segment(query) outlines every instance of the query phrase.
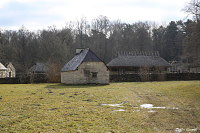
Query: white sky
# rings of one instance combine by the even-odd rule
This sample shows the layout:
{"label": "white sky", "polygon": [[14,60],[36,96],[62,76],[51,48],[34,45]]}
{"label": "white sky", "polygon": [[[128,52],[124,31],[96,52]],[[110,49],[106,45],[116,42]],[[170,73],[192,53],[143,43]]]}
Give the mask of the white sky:
{"label": "white sky", "polygon": [[46,28],[49,26],[56,25],[56,27],[60,28],[65,26],[66,22],[72,21],[76,21],[82,17],[86,17],[89,22],[100,15],[107,16],[111,21],[119,19],[123,22],[131,23],[139,21],[154,21],[160,24],[178,20],[183,19],[187,16],[182,10],[184,7],[190,0],[0,0],[0,28],[3,29],[18,30],[23,24],[27,29],[34,30]]}

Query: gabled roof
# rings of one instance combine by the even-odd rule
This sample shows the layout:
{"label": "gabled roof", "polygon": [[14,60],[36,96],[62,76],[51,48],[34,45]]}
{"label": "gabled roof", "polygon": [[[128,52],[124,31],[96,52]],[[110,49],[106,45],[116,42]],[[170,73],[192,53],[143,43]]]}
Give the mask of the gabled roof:
{"label": "gabled roof", "polygon": [[72,58],[69,62],[65,64],[63,68],[62,67],[61,72],[70,71],[76,70],[81,64],[83,62],[103,62],[88,48],[87,48],[83,50],[78,54]]}
{"label": "gabled roof", "polygon": [[31,72],[40,72],[41,74],[41,72],[45,73],[47,70],[47,65],[43,63],[36,63],[36,64],[32,66],[29,70]]}
{"label": "gabled roof", "polygon": [[171,65],[165,60],[159,56],[147,56],[141,55],[133,56],[127,55],[129,56],[119,56],[116,58],[110,61],[107,65],[109,67],[123,67],[127,66],[140,67],[148,67],[161,66],[165,66],[167,67]]}
{"label": "gabled roof", "polygon": [[1,62],[0,65],[0,70],[7,70],[7,69]]}

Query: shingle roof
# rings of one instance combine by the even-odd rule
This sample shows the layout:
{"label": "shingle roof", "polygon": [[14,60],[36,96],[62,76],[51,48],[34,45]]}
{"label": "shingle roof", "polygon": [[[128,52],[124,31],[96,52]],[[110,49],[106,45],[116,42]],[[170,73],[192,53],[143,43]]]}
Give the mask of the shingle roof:
{"label": "shingle roof", "polygon": [[89,48],[85,48],[87,49],[82,50],[79,54],[73,57],[69,62],[65,64],[63,68],[62,67],[61,72],[70,71],[76,70],[81,64],[83,62],[102,62]]}
{"label": "shingle roof", "polygon": [[117,66],[117,67],[122,66],[126,66],[143,67],[160,66],[170,66],[170,65],[167,61],[162,58],[158,56],[146,56],[142,55],[132,56],[128,55],[130,56],[119,56],[116,58],[110,61],[107,65],[109,67]]}
{"label": "shingle roof", "polygon": [[7,70],[7,69],[1,62],[0,65],[0,70]]}
{"label": "shingle roof", "polygon": [[36,63],[36,65],[33,65],[29,70],[29,71],[36,72],[46,72],[47,70],[47,65],[43,63]]}

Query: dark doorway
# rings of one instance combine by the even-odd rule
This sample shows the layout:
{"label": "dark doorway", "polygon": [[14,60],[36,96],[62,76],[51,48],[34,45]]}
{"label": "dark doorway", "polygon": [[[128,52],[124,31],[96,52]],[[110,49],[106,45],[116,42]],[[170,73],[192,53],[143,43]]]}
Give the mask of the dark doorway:
{"label": "dark doorway", "polygon": [[9,72],[9,77],[11,77],[11,72]]}

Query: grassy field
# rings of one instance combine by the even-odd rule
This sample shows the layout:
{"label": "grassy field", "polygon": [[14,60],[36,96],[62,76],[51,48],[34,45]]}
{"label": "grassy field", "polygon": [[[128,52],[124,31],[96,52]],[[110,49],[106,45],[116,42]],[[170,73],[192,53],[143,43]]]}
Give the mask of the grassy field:
{"label": "grassy field", "polygon": [[[100,86],[91,85],[89,86],[68,86],[60,84],[26,84],[12,85],[0,84],[0,132],[80,132],[78,133],[89,132],[93,133],[96,132],[104,133],[133,132],[161,133],[172,132],[200,132],[200,81],[174,81],[170,82],[146,82],[124,83],[111,83],[110,85]],[[145,108],[140,105],[147,104],[149,108]]]}

